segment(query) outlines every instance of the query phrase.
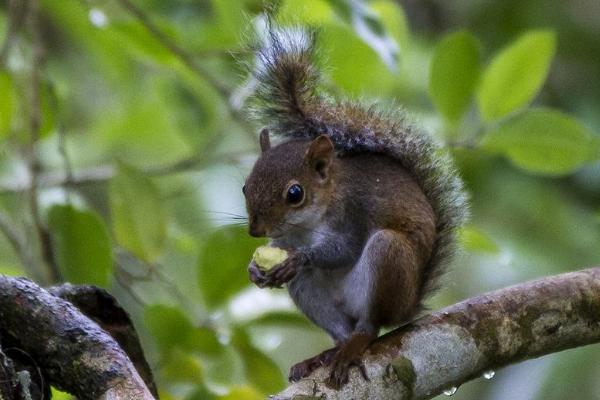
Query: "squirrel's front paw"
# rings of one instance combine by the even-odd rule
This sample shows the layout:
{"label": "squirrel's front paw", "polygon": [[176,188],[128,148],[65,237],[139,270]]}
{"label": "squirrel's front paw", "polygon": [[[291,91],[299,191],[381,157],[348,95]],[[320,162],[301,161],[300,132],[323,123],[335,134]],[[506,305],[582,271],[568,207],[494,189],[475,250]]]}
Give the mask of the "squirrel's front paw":
{"label": "squirrel's front paw", "polygon": [[250,281],[257,285],[257,286],[261,288],[266,286],[266,276],[265,271],[258,266],[254,261],[251,261],[248,267],[248,272]]}
{"label": "squirrel's front paw", "polygon": [[272,269],[265,274],[266,287],[279,287],[288,282],[296,275],[298,268],[306,264],[308,260],[307,256],[301,252],[292,252],[286,260],[272,268]]}

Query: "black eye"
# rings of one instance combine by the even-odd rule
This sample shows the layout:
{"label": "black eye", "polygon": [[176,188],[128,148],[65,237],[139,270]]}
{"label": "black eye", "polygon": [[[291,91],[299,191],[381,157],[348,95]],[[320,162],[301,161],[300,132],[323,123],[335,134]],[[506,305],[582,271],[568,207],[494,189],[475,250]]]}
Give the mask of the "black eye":
{"label": "black eye", "polygon": [[246,192],[246,185],[243,185],[242,190],[242,192],[245,196]]}
{"label": "black eye", "polygon": [[288,203],[293,204],[299,204],[304,198],[304,193],[302,187],[298,184],[292,184],[288,189],[286,199]]}

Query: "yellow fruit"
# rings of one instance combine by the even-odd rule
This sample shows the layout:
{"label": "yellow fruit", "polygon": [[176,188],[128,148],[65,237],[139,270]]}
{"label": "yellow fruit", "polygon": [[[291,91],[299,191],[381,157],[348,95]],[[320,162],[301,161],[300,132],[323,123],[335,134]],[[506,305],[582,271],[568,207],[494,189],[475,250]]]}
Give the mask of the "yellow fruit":
{"label": "yellow fruit", "polygon": [[281,263],[286,260],[288,256],[288,252],[283,249],[275,247],[263,246],[259,246],[255,251],[253,257],[254,262],[260,267],[268,270]]}

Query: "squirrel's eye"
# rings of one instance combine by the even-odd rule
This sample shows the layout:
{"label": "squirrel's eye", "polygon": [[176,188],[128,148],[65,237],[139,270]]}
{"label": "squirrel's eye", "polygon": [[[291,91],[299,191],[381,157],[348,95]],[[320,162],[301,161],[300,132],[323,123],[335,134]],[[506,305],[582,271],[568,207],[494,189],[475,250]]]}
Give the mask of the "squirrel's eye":
{"label": "squirrel's eye", "polygon": [[242,192],[245,196],[246,192],[246,185],[243,185],[242,190]]}
{"label": "squirrel's eye", "polygon": [[286,198],[288,203],[293,204],[297,204],[301,203],[304,198],[304,192],[302,188],[299,184],[292,184],[288,189]]}

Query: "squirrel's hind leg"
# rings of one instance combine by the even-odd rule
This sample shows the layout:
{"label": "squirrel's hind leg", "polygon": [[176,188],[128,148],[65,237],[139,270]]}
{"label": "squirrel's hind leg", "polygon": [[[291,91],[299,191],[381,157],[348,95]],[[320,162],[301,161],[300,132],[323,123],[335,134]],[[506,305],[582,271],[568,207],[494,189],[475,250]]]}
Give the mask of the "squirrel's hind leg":
{"label": "squirrel's hind leg", "polygon": [[[331,282],[335,282],[329,274],[316,270],[301,270],[288,284],[289,293],[300,310],[318,326],[328,332],[337,344],[346,341],[350,336],[354,328],[354,323],[346,314],[341,311]],[[294,381],[307,377],[317,368],[329,365],[338,350],[337,346],[296,364],[290,369],[289,380]]]}
{"label": "squirrel's hind leg", "polygon": [[419,262],[406,237],[403,233],[387,229],[375,232],[369,239],[358,262],[346,278],[344,286],[346,309],[357,321],[351,336],[341,344],[331,363],[331,370],[328,384],[337,389],[347,383],[350,368],[356,365],[364,378],[368,379],[362,360],[364,352],[372,341],[377,337],[380,325],[408,318],[413,314],[418,301],[416,289],[418,282]]}
{"label": "squirrel's hind leg", "polygon": [[382,229],[372,234],[364,248],[359,260],[345,280],[344,285],[344,296],[347,302],[346,307],[347,312],[357,321],[354,332],[373,333],[377,334],[378,327],[393,324],[397,324],[409,320],[418,309],[421,262],[418,254],[407,235],[402,232],[389,229]]}

